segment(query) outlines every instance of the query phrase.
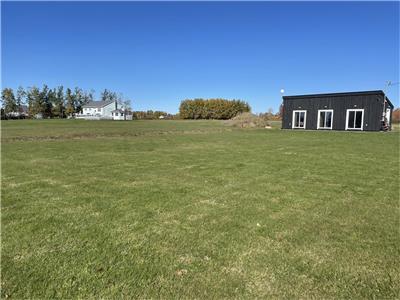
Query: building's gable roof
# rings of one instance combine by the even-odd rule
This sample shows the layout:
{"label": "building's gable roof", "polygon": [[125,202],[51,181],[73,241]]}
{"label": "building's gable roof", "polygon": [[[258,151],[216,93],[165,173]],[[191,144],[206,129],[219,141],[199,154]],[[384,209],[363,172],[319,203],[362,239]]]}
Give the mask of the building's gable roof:
{"label": "building's gable roof", "polygon": [[92,101],[87,104],[82,107],[84,108],[101,108],[106,106],[115,102],[114,100],[110,100],[108,101]]}

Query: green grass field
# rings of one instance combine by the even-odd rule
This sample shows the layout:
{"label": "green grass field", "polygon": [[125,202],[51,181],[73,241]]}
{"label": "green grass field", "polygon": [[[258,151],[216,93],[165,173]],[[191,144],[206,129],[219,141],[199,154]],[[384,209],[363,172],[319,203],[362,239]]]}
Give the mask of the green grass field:
{"label": "green grass field", "polygon": [[2,121],[1,297],[14,299],[29,298],[267,298],[398,298],[400,281],[399,156],[399,132],[384,133],[292,131],[257,129],[235,129],[216,121],[145,121],[115,122],[60,120],[26,121]]}

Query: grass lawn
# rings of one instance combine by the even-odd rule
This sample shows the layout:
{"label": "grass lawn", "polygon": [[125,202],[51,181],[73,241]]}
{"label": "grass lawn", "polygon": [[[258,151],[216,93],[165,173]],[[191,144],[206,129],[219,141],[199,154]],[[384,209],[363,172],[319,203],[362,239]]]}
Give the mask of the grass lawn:
{"label": "grass lawn", "polygon": [[257,129],[234,129],[216,121],[138,121],[124,122],[57,120],[29,121],[2,121],[1,297],[15,298],[110,298],[114,297],[151,298],[398,298],[400,281],[399,188],[399,132],[387,133],[292,131]]}

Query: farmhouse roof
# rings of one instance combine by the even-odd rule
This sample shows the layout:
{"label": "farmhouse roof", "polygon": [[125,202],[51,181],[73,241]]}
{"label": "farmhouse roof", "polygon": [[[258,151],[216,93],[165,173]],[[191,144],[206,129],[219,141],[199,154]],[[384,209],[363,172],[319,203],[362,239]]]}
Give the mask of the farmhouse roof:
{"label": "farmhouse roof", "polygon": [[115,102],[114,100],[110,100],[108,101],[92,101],[87,104],[82,107],[84,108],[99,108],[104,107]]}
{"label": "farmhouse roof", "polygon": [[378,95],[383,95],[388,103],[393,107],[393,105],[387,97],[382,90],[373,90],[371,91],[364,91],[350,92],[330,93],[313,94],[297,95],[287,96],[283,96],[283,99],[287,100],[303,98],[312,98],[331,97],[350,96],[369,95],[373,94]]}

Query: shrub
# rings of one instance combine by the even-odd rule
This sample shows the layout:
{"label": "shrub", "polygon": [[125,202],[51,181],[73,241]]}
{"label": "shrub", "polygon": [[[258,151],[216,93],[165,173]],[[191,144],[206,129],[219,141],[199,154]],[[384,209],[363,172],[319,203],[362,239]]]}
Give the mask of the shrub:
{"label": "shrub", "polygon": [[250,106],[246,102],[239,100],[213,99],[196,99],[192,100],[188,99],[181,102],[179,110],[179,114],[181,119],[220,119],[225,120],[230,119],[243,112],[250,112]]}

